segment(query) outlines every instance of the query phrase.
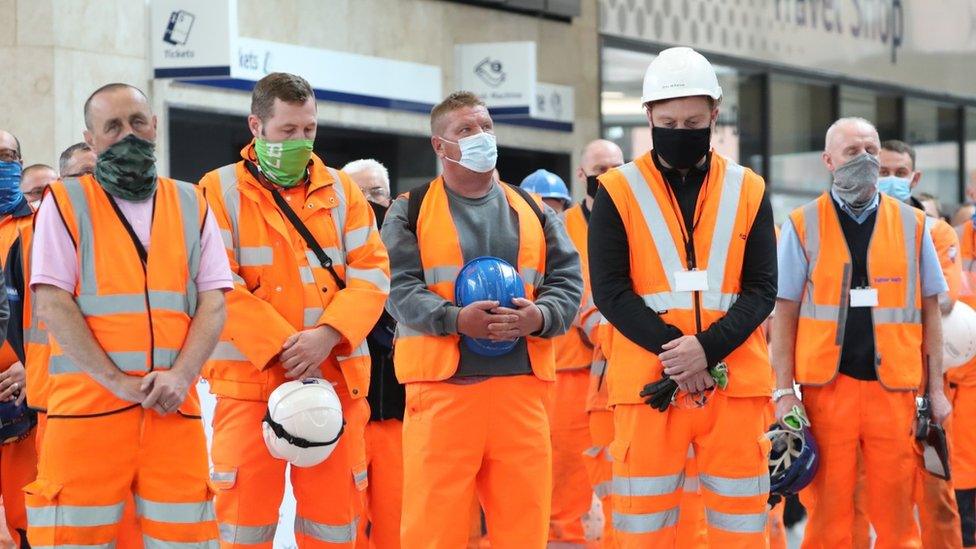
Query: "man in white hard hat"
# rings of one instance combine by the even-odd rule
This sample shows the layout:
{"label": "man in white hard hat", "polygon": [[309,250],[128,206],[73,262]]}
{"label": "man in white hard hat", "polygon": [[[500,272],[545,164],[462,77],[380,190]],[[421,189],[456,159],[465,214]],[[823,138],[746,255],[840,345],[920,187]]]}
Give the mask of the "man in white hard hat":
{"label": "man in white hard hat", "polygon": [[773,381],[762,324],[773,308],[776,289],[775,237],[771,207],[761,177],[710,149],[710,134],[718,116],[722,91],[710,62],[690,48],[665,49],[647,68],[642,99],[652,134],[654,149],[599,178],[603,186],[594,203],[590,223],[590,272],[595,304],[613,326],[607,379],[616,432],[609,451],[613,459],[613,520],[619,547],[674,547],[688,445],[695,447],[708,526],[708,542],[714,547],[765,547],[766,504],[769,491],[765,414]]}

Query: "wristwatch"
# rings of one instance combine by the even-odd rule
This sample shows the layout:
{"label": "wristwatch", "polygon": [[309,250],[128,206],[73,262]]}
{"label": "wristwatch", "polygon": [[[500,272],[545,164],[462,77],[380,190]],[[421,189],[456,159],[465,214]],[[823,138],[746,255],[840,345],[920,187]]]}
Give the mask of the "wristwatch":
{"label": "wristwatch", "polygon": [[796,395],[794,388],[782,388],[773,390],[771,397],[774,403],[779,401],[783,397],[789,395]]}

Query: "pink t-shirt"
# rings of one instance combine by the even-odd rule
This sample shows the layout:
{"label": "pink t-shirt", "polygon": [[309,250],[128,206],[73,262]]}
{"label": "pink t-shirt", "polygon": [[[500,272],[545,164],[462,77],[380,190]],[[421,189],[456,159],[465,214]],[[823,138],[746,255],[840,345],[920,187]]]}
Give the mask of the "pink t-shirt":
{"label": "pink t-shirt", "polygon": [[[50,194],[44,198],[36,216],[31,261],[31,287],[40,284],[49,284],[73,293],[79,278],[75,247]],[[201,257],[195,281],[199,292],[212,290],[233,288],[233,282],[228,260],[215,219],[208,209],[201,237]],[[119,208],[148,252],[153,209],[153,200],[134,202],[116,198]],[[180,238],[180,234],[173,237]]]}

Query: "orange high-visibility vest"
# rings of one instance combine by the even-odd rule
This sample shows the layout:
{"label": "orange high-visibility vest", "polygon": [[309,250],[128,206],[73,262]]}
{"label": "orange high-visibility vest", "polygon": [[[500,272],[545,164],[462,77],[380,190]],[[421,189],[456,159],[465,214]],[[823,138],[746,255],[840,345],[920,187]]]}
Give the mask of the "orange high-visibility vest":
{"label": "orange high-visibility vest", "polygon": [[583,282],[583,294],[580,308],[574,323],[566,333],[553,339],[556,356],[556,371],[590,368],[593,359],[593,349],[592,336],[600,317],[593,303],[589,280],[588,266],[587,223],[581,207],[578,203],[564,212],[564,223],[568,235],[579,253]]}
{"label": "orange high-visibility vest", "polygon": [[[421,206],[417,222],[417,240],[427,288],[453,304],[455,297],[455,280],[464,263],[459,237],[451,216],[447,193],[442,178],[438,177],[431,183]],[[394,351],[394,366],[400,383],[444,380],[454,375],[460,361],[459,335],[433,335],[421,332],[399,323]],[[525,285],[527,299],[534,300],[544,275],[547,249],[544,231],[531,206],[515,191],[506,185],[501,185],[510,206],[517,213],[519,229],[519,247],[517,267]],[[555,354],[552,340],[530,336],[526,338],[532,372],[541,379],[551,381],[555,379]]]}
{"label": "orange high-visibility vest", "polygon": [[[148,260],[144,266],[136,248],[106,193],[91,174],[78,179],[73,178],[51,184],[50,190],[76,247],[80,278],[74,292],[75,301],[97,341],[117,367],[128,375],[142,377],[151,371],[170,369],[182,349],[196,307],[197,293],[195,281],[201,254],[201,232],[207,209],[202,193],[192,185],[159,176],[155,200]],[[50,335],[49,390],[47,406],[49,417],[103,414],[124,410],[138,405],[118,398],[86,373],[65,354],[55,338]],[[199,417],[199,400],[192,389],[179,412]]]}
{"label": "orange high-visibility vest", "polygon": [[[880,382],[890,390],[913,390],[920,385],[922,373],[921,287],[919,276],[919,261],[925,225],[923,212],[882,194],[868,251],[867,270],[870,285],[878,292],[878,306],[871,307],[876,351],[876,370]],[[851,257],[831,195],[825,192],[817,199],[793,211],[790,218],[808,261],[808,277],[801,302],[795,343],[795,379],[800,384],[823,385],[832,381],[838,373],[851,285]]]}
{"label": "orange high-visibility vest", "polygon": [[590,375],[586,403],[586,412],[607,410],[609,406],[609,395],[606,378],[608,359],[610,355],[613,328],[603,316],[599,315],[598,325],[594,331],[595,343],[593,358],[590,369]]}
{"label": "orange high-visibility vest", "polygon": [[[321,366],[322,374],[355,399],[366,397],[370,378],[370,358],[365,338],[378,318],[390,286],[388,259],[377,230],[371,209],[356,185],[346,174],[328,167],[313,153],[303,200],[292,207],[332,261],[334,270],[347,286],[341,292],[336,282],[275,203],[271,192],[247,170],[244,160],[207,173],[200,182],[217,220],[234,275],[235,289],[227,294],[228,317],[221,339],[203,371],[213,394],[243,400],[267,400],[273,390],[287,380],[278,358],[284,339],[297,331],[329,324],[345,338]],[[242,157],[255,161],[252,144],[243,149]]]}
{"label": "orange high-visibility vest", "polygon": [[[600,180],[613,201],[625,227],[630,248],[630,271],[634,291],[667,323],[679,328],[683,334],[692,335],[706,329],[724,316],[738,297],[746,242],[766,188],[761,177],[712,151],[707,177],[699,194],[695,216],[698,221],[694,236],[694,246],[698,269],[707,271],[707,291],[675,291],[675,273],[688,269],[683,233],[685,223],[662,175],[655,166],[650,152],[627,164],[604,174]],[[662,377],[662,365],[657,356],[631,341],[614,328],[607,377],[610,405],[641,403],[640,392],[645,385]],[[761,325],[736,349],[724,359],[729,371],[728,395],[733,396],[769,396],[772,384],[772,372]]]}
{"label": "orange high-visibility vest", "polygon": [[21,256],[24,287],[22,299],[23,305],[24,344],[26,383],[26,400],[28,407],[38,411],[46,412],[48,394],[50,389],[49,384],[48,364],[50,353],[49,337],[44,324],[33,309],[34,299],[34,292],[30,287],[31,259],[31,250],[33,235],[33,224],[28,224],[21,228],[20,233]]}
{"label": "orange high-visibility vest", "polygon": [[[33,215],[27,215],[20,217],[13,217],[13,215],[8,215],[0,219],[0,269],[5,265],[10,249],[24,227],[30,227],[33,222]],[[19,360],[11,345],[7,341],[3,341],[0,347],[0,371],[4,371]]]}
{"label": "orange high-visibility vest", "polygon": [[[957,299],[976,309],[976,231],[971,221],[967,221],[955,228],[959,241],[959,253],[962,264],[962,282]],[[968,386],[976,386],[976,357],[969,362],[946,372],[946,378],[951,383]]]}

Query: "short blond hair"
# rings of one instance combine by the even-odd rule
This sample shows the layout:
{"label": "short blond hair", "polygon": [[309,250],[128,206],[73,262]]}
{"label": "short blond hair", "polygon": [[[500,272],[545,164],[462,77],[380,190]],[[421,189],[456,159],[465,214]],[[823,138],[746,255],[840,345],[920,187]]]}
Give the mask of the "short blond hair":
{"label": "short blond hair", "polygon": [[432,134],[437,135],[441,133],[443,129],[443,117],[450,113],[463,108],[475,107],[479,106],[486,107],[486,105],[478,96],[471,92],[463,91],[457,91],[451,94],[431,110],[430,125]]}

